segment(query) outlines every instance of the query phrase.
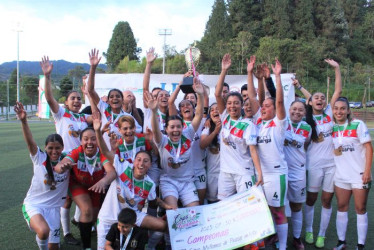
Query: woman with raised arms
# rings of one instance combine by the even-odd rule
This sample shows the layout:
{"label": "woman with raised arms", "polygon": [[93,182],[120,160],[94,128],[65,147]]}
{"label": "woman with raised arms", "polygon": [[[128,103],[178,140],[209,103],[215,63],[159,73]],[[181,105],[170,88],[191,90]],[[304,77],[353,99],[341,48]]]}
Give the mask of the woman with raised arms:
{"label": "woman with raised arms", "polygon": [[[200,141],[201,133],[205,123],[209,104],[209,99],[204,88],[204,110],[206,110],[206,114],[205,112],[193,139],[192,144],[192,151],[191,153],[193,156],[192,160],[195,174],[194,182],[198,192],[199,200],[200,205],[203,205],[206,192],[207,182],[206,183],[205,157],[205,150],[200,148]],[[187,129],[191,124],[195,114],[195,107],[197,103],[194,103],[186,98],[179,103],[179,112],[183,120],[183,129]],[[177,115],[178,113],[175,102],[180,91],[180,87],[183,82],[182,79],[179,84],[174,91],[170,97],[168,102],[169,104],[169,116]],[[196,93],[191,93],[184,96],[193,99],[192,96],[196,96]],[[191,77],[192,72],[188,71],[183,77]]]}
{"label": "woman with raised arms", "polygon": [[371,172],[371,167],[373,156],[373,149],[370,134],[364,122],[360,120],[352,119],[348,100],[343,97],[339,97],[335,102],[333,108],[333,112],[335,123],[332,135],[334,147],[334,160],[336,165],[336,169],[334,178],[335,192],[337,200],[337,204],[338,208],[336,220],[336,226],[338,238],[338,243],[334,250],[347,249],[345,238],[348,224],[348,212],[350,199],[353,193],[357,222],[357,227],[358,243],[356,249],[360,250],[364,249],[368,227],[368,217],[366,207],[367,201],[372,179]]}
{"label": "woman with raised arms", "polygon": [[39,249],[59,249],[60,237],[60,207],[63,205],[67,195],[69,173],[64,173],[60,174],[55,171],[55,166],[63,157],[62,153],[64,146],[63,141],[61,136],[57,134],[52,134],[47,137],[45,143],[45,152],[41,151],[34,140],[27,122],[27,115],[21,103],[17,102],[14,108],[18,118],[21,120],[23,135],[28,148],[33,165],[33,175],[30,188],[23,203],[22,210],[24,216],[29,226],[36,234],[36,239]]}
{"label": "woman with raised arms", "polygon": [[[231,58],[229,54],[225,54],[222,60],[222,68],[215,91],[215,95],[217,102],[217,107],[220,114],[221,118],[220,146],[220,172],[218,180],[218,199],[222,200],[236,193],[245,191],[255,185],[261,185],[263,182],[261,167],[256,145],[257,133],[255,125],[248,119],[241,117],[241,111],[243,104],[242,96],[237,92],[231,92],[226,97],[226,104],[221,94],[225,77],[231,65]],[[256,169],[257,177],[256,179],[255,170]],[[254,62],[251,63],[253,68]]]}
{"label": "woman with raised arms", "polygon": [[[261,117],[255,122],[259,131],[257,141],[264,183],[263,187],[266,198],[274,219],[279,240],[279,249],[286,249],[287,245],[288,224],[286,215],[284,203],[287,194],[288,180],[287,176],[288,168],[283,149],[284,146],[285,134],[288,124],[284,103],[283,92],[280,75],[282,68],[280,63],[276,58],[275,65],[271,65],[276,79],[276,98],[267,98],[262,102],[261,111]],[[254,55],[247,63],[248,76],[252,76],[253,67],[255,60]],[[248,80],[248,96],[255,96],[253,85],[253,81]],[[250,98],[251,102],[257,102],[254,98]],[[252,108],[256,105],[251,104]],[[260,99],[264,98],[260,95]],[[253,111],[257,113],[257,109]]]}
{"label": "woman with raised arms", "polygon": [[[84,114],[78,114],[82,106],[82,99],[80,94],[77,90],[72,90],[67,93],[64,107],[60,106],[59,104],[53,96],[51,85],[51,73],[53,69],[53,65],[49,60],[49,58],[44,56],[40,63],[45,79],[45,96],[52,113],[56,128],[56,132],[63,138],[64,144],[63,152],[67,153],[80,145],[79,135],[89,124],[92,124],[92,120],[91,116]],[[65,203],[61,208],[61,222],[63,230],[65,243],[76,245],[80,242],[74,238],[70,231],[70,216],[71,198],[68,196]],[[79,209],[77,209],[75,213],[79,214]]]}
{"label": "woman with raised arms", "polygon": [[315,246],[323,249],[325,240],[325,235],[330,219],[332,211],[331,203],[334,193],[334,185],[333,181],[335,170],[335,165],[333,155],[332,128],[333,130],[333,117],[332,108],[335,102],[340,95],[342,90],[340,68],[338,63],[331,59],[325,59],[325,62],[334,68],[335,74],[335,89],[329,105],[326,106],[326,97],[322,92],[317,92],[312,95],[297,82],[295,86],[306,96],[304,97],[308,100],[307,105],[306,121],[312,126],[311,142],[307,150],[307,197],[305,209],[305,219],[306,229],[305,241],[309,244],[313,244],[314,240],[313,231],[314,205],[318,197],[318,193],[322,187],[322,194],[321,198],[322,204],[320,227]]}
{"label": "woman with raised arms", "polygon": [[91,228],[97,217],[101,204],[101,195],[115,178],[116,177],[116,173],[112,165],[100,151],[97,144],[97,140],[94,129],[92,127],[88,127],[80,133],[81,146],[73,150],[61,161],[55,167],[56,172],[61,173],[68,171],[70,171],[69,191],[71,194],[74,201],[81,210],[81,214],[78,222],[83,247],[84,249],[91,248]]}
{"label": "woman with raised arms", "polygon": [[187,128],[183,130],[183,120],[178,116],[169,116],[166,122],[165,128],[167,135],[163,135],[159,128],[159,123],[157,118],[158,114],[158,102],[154,99],[150,93],[145,95],[145,100],[152,113],[152,118],[151,122],[154,135],[154,140],[159,150],[162,172],[160,180],[160,190],[165,203],[174,208],[178,208],[178,199],[181,201],[183,206],[186,207],[199,205],[196,188],[193,182],[194,173],[191,151],[192,142],[196,132],[200,125],[203,114],[203,87],[199,80],[195,77],[193,87],[198,96],[198,101],[195,115],[191,123]]}
{"label": "woman with raised arms", "polygon": [[[102,101],[95,90],[95,72],[98,65],[101,59],[98,55],[100,51],[94,49],[89,53],[90,63],[91,67],[90,68],[88,82],[87,87],[87,91],[91,102],[92,111],[95,112],[97,107],[101,115],[102,123],[103,128],[109,125],[109,132],[104,134],[104,140],[110,148],[109,134],[114,133],[119,137],[122,135],[119,132],[118,125],[118,121],[121,116],[126,115],[131,116],[122,109],[123,105],[123,94],[121,90],[117,89],[111,89],[108,94],[108,101],[106,102]],[[139,133],[142,131],[142,128],[135,119],[136,128],[136,132]]]}

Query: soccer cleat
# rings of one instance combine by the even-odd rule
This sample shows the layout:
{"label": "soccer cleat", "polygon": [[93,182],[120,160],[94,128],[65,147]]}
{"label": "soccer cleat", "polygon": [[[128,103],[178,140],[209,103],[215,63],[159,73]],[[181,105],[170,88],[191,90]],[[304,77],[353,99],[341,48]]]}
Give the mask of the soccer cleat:
{"label": "soccer cleat", "polygon": [[70,233],[66,234],[64,237],[64,241],[66,244],[73,245],[79,245],[80,243],[80,241],[74,238],[74,236]]}
{"label": "soccer cleat", "polygon": [[316,248],[324,248],[325,237],[323,236],[317,236],[317,239],[315,245]]}
{"label": "soccer cleat", "polygon": [[337,246],[333,248],[335,249],[332,250],[342,250],[346,249],[346,242],[344,241],[340,241],[339,239]]}
{"label": "soccer cleat", "polygon": [[314,242],[313,233],[311,232],[306,232],[305,238],[305,242],[308,244],[313,244]]}
{"label": "soccer cleat", "polygon": [[293,245],[296,250],[303,250],[305,249],[303,244],[300,238],[296,239],[298,238],[294,238],[293,241]]}
{"label": "soccer cleat", "polygon": [[357,244],[356,249],[357,250],[364,250],[365,248],[363,244]]}

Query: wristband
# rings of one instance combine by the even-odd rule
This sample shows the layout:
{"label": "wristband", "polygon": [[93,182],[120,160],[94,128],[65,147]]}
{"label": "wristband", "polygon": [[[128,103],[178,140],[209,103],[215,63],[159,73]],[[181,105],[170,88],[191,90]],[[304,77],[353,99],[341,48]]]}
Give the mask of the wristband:
{"label": "wristband", "polygon": [[301,90],[303,88],[301,84],[299,87],[296,88],[299,90]]}
{"label": "wristband", "polygon": [[208,107],[204,107],[203,114],[205,115],[209,114],[208,113],[209,108]]}

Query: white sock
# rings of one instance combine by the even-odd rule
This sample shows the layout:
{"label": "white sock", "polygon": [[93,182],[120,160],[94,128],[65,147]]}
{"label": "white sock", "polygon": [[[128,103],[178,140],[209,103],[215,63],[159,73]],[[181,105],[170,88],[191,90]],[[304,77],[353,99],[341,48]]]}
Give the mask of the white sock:
{"label": "white sock", "polygon": [[148,250],[154,250],[162,238],[164,233],[156,231],[150,231],[150,235],[148,240],[147,249]]}
{"label": "white sock", "polygon": [[367,234],[368,226],[368,217],[367,213],[363,214],[357,214],[357,228],[358,240],[358,244],[366,245],[365,244]]}
{"label": "white sock", "polygon": [[342,212],[338,211],[337,214],[336,220],[336,224],[338,239],[341,241],[345,241],[346,232],[348,223],[348,212]]}
{"label": "white sock", "polygon": [[76,207],[74,215],[74,220],[78,222],[79,222],[79,220],[81,213],[79,208],[76,204]]}
{"label": "white sock", "polygon": [[276,225],[277,232],[279,240],[279,249],[281,250],[285,250],[287,246],[287,242],[288,228],[288,223],[284,224]]}
{"label": "white sock", "polygon": [[48,250],[48,238],[45,240],[43,240],[39,239],[38,235],[36,235],[36,239],[37,245],[38,245],[40,250]]}
{"label": "white sock", "polygon": [[314,210],[314,206],[310,206],[306,204],[305,207],[305,228],[306,232],[313,232],[313,226]]}
{"label": "white sock", "polygon": [[63,234],[64,236],[70,233],[70,209],[67,209],[63,207],[60,208],[61,218],[61,223],[63,231]]}
{"label": "white sock", "polygon": [[300,238],[302,227],[303,219],[302,210],[298,212],[291,212],[291,216],[293,232],[293,237],[298,239],[299,238]]}
{"label": "white sock", "polygon": [[327,209],[323,207],[322,206],[321,215],[320,228],[318,236],[325,236],[325,233],[329,224],[330,219],[332,211],[332,208],[328,209]]}

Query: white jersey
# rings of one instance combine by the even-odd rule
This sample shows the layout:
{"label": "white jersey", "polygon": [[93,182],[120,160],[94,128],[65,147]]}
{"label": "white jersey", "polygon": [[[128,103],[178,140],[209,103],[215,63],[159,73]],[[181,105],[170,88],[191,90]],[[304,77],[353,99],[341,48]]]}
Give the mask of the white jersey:
{"label": "white jersey", "polygon": [[[118,114],[114,114],[109,104],[108,104],[100,99],[100,100],[97,106],[101,114],[102,125],[102,129],[104,127],[107,122],[111,122],[110,127],[110,132],[114,132],[118,137],[119,138],[121,138],[121,134],[120,134],[118,126],[118,122],[119,118],[126,115],[126,116],[130,116],[134,118],[136,131],[137,133],[141,133],[142,132],[142,128],[138,123],[136,119],[130,114],[126,112],[121,109],[121,112]],[[111,149],[108,133],[105,133],[103,136],[105,142],[108,148]]]}
{"label": "white jersey", "polygon": [[52,184],[47,172],[46,165],[47,154],[44,152],[42,152],[38,147],[36,155],[30,155],[33,165],[33,170],[34,174],[32,178],[31,185],[24,200],[24,204],[36,206],[42,208],[61,207],[64,203],[66,199],[68,186],[69,182],[69,170],[61,174],[53,171],[54,177],[56,184]]}
{"label": "white jersey", "polygon": [[133,165],[127,161],[118,157],[116,154],[114,160],[114,165],[117,175],[116,179],[111,184],[98,215],[99,221],[104,221],[107,223],[114,223],[118,221],[118,214],[122,209],[127,207],[132,209],[135,211],[139,211],[138,207],[143,207],[145,203],[145,200],[154,200],[157,198],[155,188],[156,186],[152,180],[147,175],[141,180],[135,179],[133,175]]}
{"label": "white jersey", "polygon": [[192,181],[194,176],[193,160],[191,158],[191,148],[193,139],[195,134],[195,129],[189,125],[187,129],[183,130],[181,138],[179,142],[173,143],[166,135],[162,135],[160,143],[156,144],[159,150],[162,172],[161,177],[168,177],[175,180],[182,181]]}
{"label": "white jersey", "polygon": [[[206,159],[207,173],[208,177],[210,175],[214,175],[218,176],[220,171],[220,152],[219,145],[218,143],[218,147],[214,147],[211,145],[208,146],[206,150]],[[202,131],[201,135],[206,135],[207,137],[210,133],[209,132],[209,128],[204,128]],[[218,135],[218,141],[220,141],[219,134]]]}
{"label": "white jersey", "polygon": [[87,118],[90,115],[74,113],[60,106],[57,113],[52,113],[53,118],[55,122],[56,130],[57,134],[59,134],[62,138],[64,143],[64,147],[63,152],[69,152],[80,145],[80,141],[79,136],[82,130],[84,130],[87,126]]}
{"label": "white jersey", "polygon": [[315,142],[311,141],[310,145],[308,146],[307,153],[307,170],[319,169],[321,168],[330,167],[334,166],[333,147],[332,137],[333,121],[333,117],[332,110],[329,104],[322,115],[313,115],[316,125],[317,135],[323,137],[323,141],[319,142]]}
{"label": "white jersey", "polygon": [[245,118],[240,118],[236,121],[232,120],[226,110],[221,114],[222,128],[220,134],[220,171],[233,174],[240,175],[248,175],[246,174],[254,175],[254,167],[252,159],[250,155],[249,146],[252,145],[256,145],[257,133],[256,127],[252,122]]}
{"label": "white jersey", "polygon": [[264,122],[260,117],[256,123],[259,130],[257,141],[259,155],[261,163],[261,167],[263,175],[268,174],[288,174],[288,169],[287,164],[285,158],[283,147],[284,147],[285,134],[288,124],[287,118],[280,120],[276,117],[270,120]]}
{"label": "white jersey", "polygon": [[[193,159],[193,166],[195,170],[203,169],[205,166],[205,158],[206,154],[204,150],[200,148],[200,141],[202,130],[204,126],[206,119],[207,118],[203,118],[201,122],[199,127],[196,132],[192,142],[191,153],[193,156],[192,161]],[[190,121],[184,121],[183,124],[183,129],[185,129],[192,124],[191,123]]]}
{"label": "white jersey", "polygon": [[354,119],[348,125],[348,121],[343,125],[335,124],[333,128],[333,143],[336,150],[341,146],[341,155],[334,154],[334,158],[336,166],[336,168],[334,180],[337,182],[349,183],[354,184],[358,184],[362,183],[362,176],[365,169],[366,161],[366,150],[363,144],[371,141],[370,134],[364,122]]}
{"label": "white jersey", "polygon": [[[143,130],[145,133],[147,128],[148,128],[152,130],[151,120],[152,118],[152,110],[148,108],[145,108],[144,111],[144,119]],[[158,112],[157,119],[159,123],[159,128],[162,133],[165,134],[166,114],[162,113],[159,109]]]}
{"label": "white jersey", "polygon": [[306,171],[306,153],[304,147],[305,142],[310,141],[311,135],[311,126],[304,121],[301,121],[296,124],[289,121],[289,123],[285,133],[284,150],[285,157],[288,167],[288,176],[289,181],[297,181],[305,179]]}

